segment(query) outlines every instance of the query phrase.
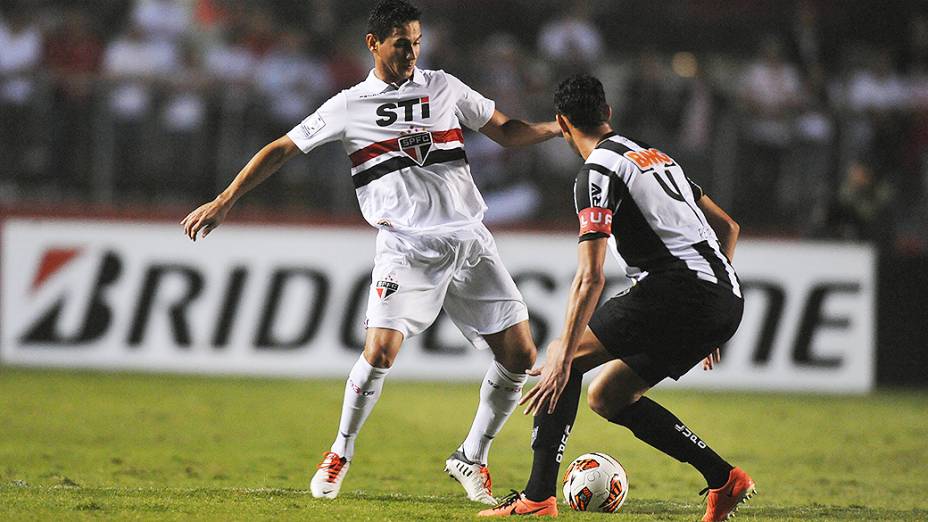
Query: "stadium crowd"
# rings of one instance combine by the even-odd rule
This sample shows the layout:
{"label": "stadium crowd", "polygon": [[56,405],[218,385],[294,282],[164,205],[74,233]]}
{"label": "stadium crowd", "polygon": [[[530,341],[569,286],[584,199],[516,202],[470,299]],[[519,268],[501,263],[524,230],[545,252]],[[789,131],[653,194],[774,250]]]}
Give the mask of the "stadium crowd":
{"label": "stadium crowd", "polygon": [[[493,100],[509,115],[538,120],[551,118],[553,86],[568,73],[587,70],[604,79],[618,132],[658,145],[682,162],[688,174],[737,217],[748,234],[869,240],[900,253],[928,253],[928,201],[928,11],[913,2],[854,2],[854,9],[832,0],[781,2],[682,0],[654,5],[646,0],[557,2],[549,0],[467,1],[420,0],[426,22],[420,67],[447,69]],[[363,79],[370,66],[370,55],[356,35],[363,33],[367,1],[279,0],[270,3],[221,0],[3,1],[0,21],[0,207],[67,204],[134,207],[185,206],[213,197],[261,145],[283,134],[334,93]],[[567,195],[579,162],[560,141],[506,151],[479,134],[467,133],[468,152],[474,176],[489,205],[488,221],[498,223],[574,222]],[[344,153],[330,144],[292,163],[248,200],[247,205],[309,215],[355,215],[357,208]]]}

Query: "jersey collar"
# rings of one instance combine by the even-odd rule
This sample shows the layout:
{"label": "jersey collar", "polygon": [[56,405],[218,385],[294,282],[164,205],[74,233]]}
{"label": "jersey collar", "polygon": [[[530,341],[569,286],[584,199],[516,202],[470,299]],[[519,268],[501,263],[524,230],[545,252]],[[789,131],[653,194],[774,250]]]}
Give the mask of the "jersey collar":
{"label": "jersey collar", "polygon": [[612,130],[601,137],[597,144],[595,148],[597,148],[610,138],[618,135],[617,131]]}
{"label": "jersey collar", "polygon": [[[398,87],[393,84],[385,82],[377,77],[375,73],[375,69],[371,69],[367,78],[364,83],[372,92],[381,93],[394,90],[398,90]],[[426,80],[422,70],[417,67],[414,70],[412,78],[402,85],[410,83],[422,86],[426,85]]]}

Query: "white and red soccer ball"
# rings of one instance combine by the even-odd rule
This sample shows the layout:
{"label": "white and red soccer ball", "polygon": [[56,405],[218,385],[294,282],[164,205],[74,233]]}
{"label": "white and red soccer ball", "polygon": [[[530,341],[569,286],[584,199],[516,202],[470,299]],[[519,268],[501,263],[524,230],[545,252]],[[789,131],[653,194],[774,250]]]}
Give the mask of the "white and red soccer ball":
{"label": "white and red soccer ball", "polygon": [[566,470],[563,480],[563,490],[564,496],[571,509],[581,511],[614,513],[620,509],[626,499],[629,485],[626,472],[620,463],[612,457],[602,453],[587,453],[574,460]]}

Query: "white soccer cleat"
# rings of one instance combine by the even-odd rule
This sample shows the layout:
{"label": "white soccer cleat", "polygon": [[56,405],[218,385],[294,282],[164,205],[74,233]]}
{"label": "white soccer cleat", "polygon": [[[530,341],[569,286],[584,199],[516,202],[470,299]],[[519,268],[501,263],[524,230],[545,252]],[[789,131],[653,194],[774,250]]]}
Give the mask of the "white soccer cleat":
{"label": "white soccer cleat", "polygon": [[325,452],[321,463],[319,464],[310,484],[311,493],[314,498],[318,498],[335,499],[338,495],[343,480],[347,473],[350,463],[344,458],[333,452]]}
{"label": "white soccer cleat", "polygon": [[496,505],[497,501],[492,495],[492,481],[487,467],[466,458],[462,451],[456,450],[446,461],[445,472],[463,486],[470,500],[490,505]]}

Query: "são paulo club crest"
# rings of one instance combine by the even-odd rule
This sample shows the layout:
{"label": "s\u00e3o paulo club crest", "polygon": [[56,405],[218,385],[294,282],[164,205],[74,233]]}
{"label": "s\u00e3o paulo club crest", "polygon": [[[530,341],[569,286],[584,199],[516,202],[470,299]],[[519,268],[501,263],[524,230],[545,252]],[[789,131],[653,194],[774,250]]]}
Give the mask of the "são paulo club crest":
{"label": "s\u00e3o paulo club crest", "polygon": [[391,295],[397,292],[399,286],[392,274],[390,274],[383,279],[376,282],[374,289],[378,297],[383,301]]}
{"label": "s\u00e3o paulo club crest", "polygon": [[398,143],[400,150],[408,156],[420,166],[424,164],[433,144],[432,137],[430,132],[422,132],[405,136],[399,138]]}

